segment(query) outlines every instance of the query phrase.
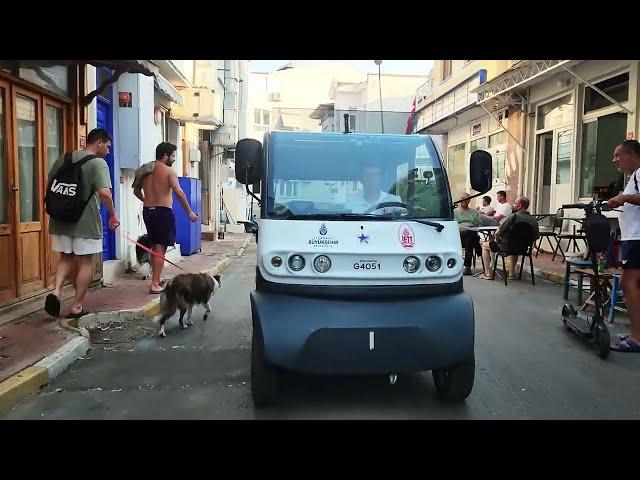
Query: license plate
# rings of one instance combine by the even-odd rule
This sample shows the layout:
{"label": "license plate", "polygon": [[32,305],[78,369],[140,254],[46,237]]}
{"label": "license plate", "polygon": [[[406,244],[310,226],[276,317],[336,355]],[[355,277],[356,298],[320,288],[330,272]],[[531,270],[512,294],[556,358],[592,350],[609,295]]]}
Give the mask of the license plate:
{"label": "license plate", "polygon": [[381,270],[381,265],[379,261],[375,260],[361,260],[353,264],[353,269],[356,270],[370,271],[373,270]]}

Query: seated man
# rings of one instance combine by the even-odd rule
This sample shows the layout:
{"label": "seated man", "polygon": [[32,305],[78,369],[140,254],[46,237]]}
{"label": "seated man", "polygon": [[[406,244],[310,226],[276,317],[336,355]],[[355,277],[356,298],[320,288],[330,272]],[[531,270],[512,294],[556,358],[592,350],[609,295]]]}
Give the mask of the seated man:
{"label": "seated man", "polygon": [[[482,254],[485,267],[485,274],[480,277],[487,280],[491,280],[491,259],[490,252],[495,251],[508,252],[510,247],[510,232],[516,223],[524,222],[528,223],[532,226],[534,233],[534,237],[532,243],[539,238],[539,229],[537,220],[527,210],[530,203],[529,199],[524,196],[518,197],[513,207],[514,213],[507,218],[500,226],[495,235],[495,241],[483,242],[482,247]],[[517,257],[512,256],[508,258],[509,279],[516,279],[515,270],[517,263]]]}
{"label": "seated man", "polygon": [[395,213],[397,209],[403,209],[399,206],[385,207],[368,211],[372,206],[391,202],[402,203],[400,197],[386,192],[381,189],[381,174],[380,167],[373,165],[364,165],[361,170],[360,175],[363,190],[357,194],[357,196],[346,203],[344,207],[354,213],[374,213],[383,215],[390,213]]}
{"label": "seated man", "polygon": [[491,205],[491,197],[487,195],[486,195],[482,197],[482,207],[477,207],[477,210],[481,212],[481,213],[490,217],[494,216],[496,212],[496,211]]}
{"label": "seated man", "polygon": [[471,227],[476,227],[481,224],[480,213],[476,210],[469,208],[470,199],[469,201],[470,194],[465,192],[461,194],[460,199],[468,199],[459,203],[459,207],[454,212],[454,217],[459,225],[461,242],[465,251],[464,260],[464,275],[472,275],[471,267],[472,257],[474,250],[478,256],[481,254],[479,238],[479,233],[467,229]]}
{"label": "seated man", "polygon": [[498,203],[496,207],[496,211],[493,217],[501,224],[503,224],[509,216],[513,213],[513,209],[511,204],[507,200],[507,196],[506,191],[502,190],[498,191],[496,195]]}

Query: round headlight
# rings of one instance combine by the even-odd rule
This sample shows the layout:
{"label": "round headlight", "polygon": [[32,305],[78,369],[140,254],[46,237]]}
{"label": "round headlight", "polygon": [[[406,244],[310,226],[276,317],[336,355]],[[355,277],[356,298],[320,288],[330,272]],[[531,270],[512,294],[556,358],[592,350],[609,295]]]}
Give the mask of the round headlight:
{"label": "round headlight", "polygon": [[289,259],[289,267],[294,271],[299,271],[303,269],[305,265],[305,261],[303,257],[300,255],[292,255]]}
{"label": "round headlight", "polygon": [[451,269],[455,267],[457,262],[456,261],[454,258],[450,258],[449,260],[448,258],[447,264],[448,268],[450,268]]}
{"label": "round headlight", "polygon": [[314,259],[313,265],[316,271],[320,273],[324,273],[328,271],[331,267],[331,261],[328,257],[324,255],[320,255]]}
{"label": "round headlight", "polygon": [[271,260],[271,263],[273,267],[278,268],[282,265],[282,258],[278,256],[274,256]]}
{"label": "round headlight", "polygon": [[404,264],[403,265],[405,270],[409,273],[414,273],[419,269],[420,265],[420,261],[417,257],[413,256],[409,256],[404,260]]}
{"label": "round headlight", "polygon": [[441,265],[441,261],[439,257],[435,256],[431,256],[429,257],[428,257],[425,263],[426,266],[429,271],[434,272],[440,269]]}

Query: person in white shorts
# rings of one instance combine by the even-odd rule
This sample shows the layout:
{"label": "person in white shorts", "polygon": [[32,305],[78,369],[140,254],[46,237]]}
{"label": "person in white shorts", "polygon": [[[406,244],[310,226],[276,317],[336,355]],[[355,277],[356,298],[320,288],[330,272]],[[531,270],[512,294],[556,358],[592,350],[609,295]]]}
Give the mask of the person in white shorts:
{"label": "person in white shorts", "polygon": [[[103,251],[102,233],[102,222],[99,209],[99,197],[109,212],[109,228],[115,230],[119,225],[111,193],[111,184],[108,166],[103,157],[108,156],[111,139],[107,131],[103,129],[94,129],[87,136],[85,150],[72,152],[72,162],[77,162],[90,154],[99,156],[86,162],[82,167],[83,185],[87,186],[85,193],[88,202],[78,222],[70,223],[50,219],[49,230],[52,240],[52,250],[61,254],[57,267],[55,289],[47,297],[45,303],[45,311],[55,317],[59,316],[61,305],[60,301],[62,288],[66,280],[73,280],[76,289],[75,297],[66,318],[78,318],[88,313],[82,306],[92,275],[93,255]],[[53,165],[49,173],[49,182],[64,162],[64,154]],[[72,279],[70,276],[77,265],[77,276]]]}

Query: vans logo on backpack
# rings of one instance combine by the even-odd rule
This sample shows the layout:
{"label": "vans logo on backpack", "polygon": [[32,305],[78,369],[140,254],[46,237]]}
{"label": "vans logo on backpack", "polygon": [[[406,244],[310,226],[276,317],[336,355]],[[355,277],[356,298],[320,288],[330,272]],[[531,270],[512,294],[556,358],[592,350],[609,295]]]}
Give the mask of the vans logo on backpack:
{"label": "vans logo on backpack", "polygon": [[76,195],[77,184],[63,183],[58,183],[54,178],[51,188],[52,192],[72,197]]}

